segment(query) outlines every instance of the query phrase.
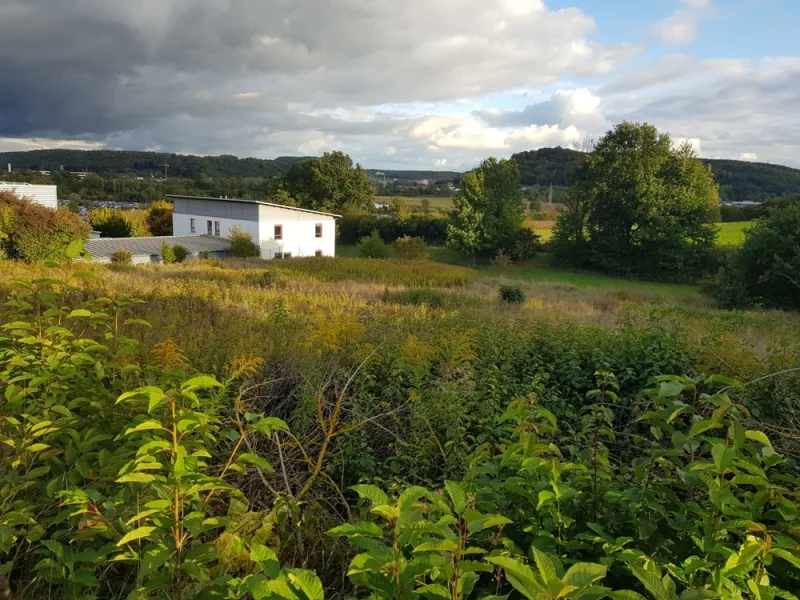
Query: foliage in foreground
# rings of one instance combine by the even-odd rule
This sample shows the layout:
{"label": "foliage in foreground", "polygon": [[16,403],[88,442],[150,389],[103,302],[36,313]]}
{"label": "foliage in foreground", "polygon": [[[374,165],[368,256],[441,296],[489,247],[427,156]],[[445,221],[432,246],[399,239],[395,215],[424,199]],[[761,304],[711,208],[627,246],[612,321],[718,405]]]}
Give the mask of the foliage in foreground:
{"label": "foliage in foreground", "polygon": [[739,384],[713,377],[660,377],[649,394],[649,407],[637,418],[640,428],[619,455],[614,423],[617,384],[613,375],[598,372],[598,388],[591,392],[578,428],[560,427],[554,415],[536,404],[534,396],[513,402],[501,419],[509,438],[496,448],[486,445],[476,451],[463,483],[447,482],[443,492],[433,493],[421,487],[406,488],[395,500],[373,485],[358,485],[352,489],[368,502],[363,521],[336,527],[328,534],[347,537],[360,552],[352,561],[348,573],[353,584],[379,598],[428,598],[433,600],[508,597],[512,590],[529,600],[571,599],[664,600],[766,598],[796,599],[791,592],[800,586],[800,537],[797,487],[800,479],[784,470],[785,460],[774,451],[765,433],[745,428],[746,411],[724,392]]}
{"label": "foliage in foreground", "polygon": [[772,211],[769,216],[744,232],[745,240],[742,246],[731,258],[728,265],[723,268],[718,276],[716,296],[724,305],[734,308],[744,308],[756,305],[794,310],[800,310],[800,204]]}
{"label": "foliage in foreground", "polygon": [[[254,599],[322,600],[322,585],[312,572],[281,567],[262,530],[245,541],[236,534],[239,522],[261,522],[263,515],[249,513],[247,499],[229,480],[231,475],[272,468],[263,458],[245,451],[259,436],[269,440],[275,431],[287,429],[281,420],[250,412],[231,391],[236,379],[258,367],[257,360],[231,366],[223,383],[207,375],[191,376],[182,356],[168,344],[160,347],[160,368],[144,368],[131,359],[138,353],[137,344],[125,331],[148,324],[122,315],[135,300],[102,298],[72,310],[66,302],[77,290],[64,281],[48,280],[18,284],[12,300],[8,302],[0,339],[0,377],[6,384],[0,412],[0,499],[0,582],[10,580],[18,597],[111,598],[240,598],[250,594]],[[217,408],[234,401],[233,418],[222,419]]]}
{"label": "foliage in foreground", "polygon": [[237,225],[231,228],[229,233],[230,245],[228,252],[231,257],[246,258],[251,258],[260,256],[260,249],[258,245],[254,243],[253,239],[251,234],[244,231],[241,227]]}

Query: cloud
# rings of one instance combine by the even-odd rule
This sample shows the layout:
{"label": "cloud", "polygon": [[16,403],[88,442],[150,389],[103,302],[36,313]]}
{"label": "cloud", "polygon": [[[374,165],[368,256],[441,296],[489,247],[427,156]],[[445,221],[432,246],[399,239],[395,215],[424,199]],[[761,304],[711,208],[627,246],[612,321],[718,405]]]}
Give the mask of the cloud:
{"label": "cloud", "polygon": [[754,153],[750,152],[746,152],[741,154],[740,153],[739,160],[754,162],[758,160],[758,155]]}
{"label": "cloud", "polygon": [[549,100],[530,105],[520,111],[506,111],[490,110],[478,111],[476,114],[489,124],[496,126],[561,125],[571,125],[588,129],[603,128],[607,123],[601,112],[602,99],[586,88],[581,88],[570,90],[559,90],[554,93]]}
{"label": "cloud", "polygon": [[694,42],[697,36],[698,22],[711,13],[711,0],[681,0],[684,7],[675,11],[668,17],[656,23],[651,30],[663,45],[682,45]]}

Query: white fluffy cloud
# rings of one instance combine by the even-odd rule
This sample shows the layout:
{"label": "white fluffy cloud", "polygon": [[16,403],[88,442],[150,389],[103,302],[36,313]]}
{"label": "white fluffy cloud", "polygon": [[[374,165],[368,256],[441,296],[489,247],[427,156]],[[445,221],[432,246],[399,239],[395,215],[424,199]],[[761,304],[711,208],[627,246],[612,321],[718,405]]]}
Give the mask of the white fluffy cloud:
{"label": "white fluffy cloud", "polygon": [[690,43],[696,40],[699,21],[711,13],[711,0],[682,0],[683,8],[679,8],[668,17],[658,22],[652,27],[652,31],[664,45],[681,45]]}

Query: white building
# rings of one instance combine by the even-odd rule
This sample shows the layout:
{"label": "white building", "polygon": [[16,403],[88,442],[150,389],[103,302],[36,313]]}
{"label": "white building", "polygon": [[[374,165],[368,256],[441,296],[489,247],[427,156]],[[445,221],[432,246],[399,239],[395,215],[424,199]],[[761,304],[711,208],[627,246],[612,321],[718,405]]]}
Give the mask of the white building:
{"label": "white building", "polygon": [[51,185],[36,185],[27,183],[5,182],[0,182],[0,192],[10,192],[21,199],[24,198],[28,199],[35,203],[54,209],[58,209],[57,186]]}
{"label": "white building", "polygon": [[233,227],[238,226],[252,236],[254,242],[260,246],[261,257],[265,259],[318,256],[335,256],[336,222],[337,215],[253,200],[205,198],[200,197],[168,196],[174,202],[173,225],[173,236],[200,235],[228,238]]}

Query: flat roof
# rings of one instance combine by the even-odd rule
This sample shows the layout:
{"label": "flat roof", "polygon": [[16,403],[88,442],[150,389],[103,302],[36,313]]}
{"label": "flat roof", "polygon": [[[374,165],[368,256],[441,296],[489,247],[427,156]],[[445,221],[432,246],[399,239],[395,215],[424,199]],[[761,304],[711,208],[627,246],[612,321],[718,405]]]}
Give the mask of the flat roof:
{"label": "flat roof", "polygon": [[84,241],[84,248],[88,251],[92,258],[111,258],[114,253],[119,250],[126,250],[135,256],[150,256],[159,255],[162,244],[166,241],[170,246],[179,245],[184,246],[189,253],[196,253],[206,249],[212,252],[228,250],[231,242],[227,239],[203,235],[189,235],[187,236],[145,237],[129,238],[109,238],[89,239]]}
{"label": "flat roof", "polygon": [[244,199],[226,198],[203,197],[182,195],[176,195],[166,194],[166,198],[176,199],[199,200],[225,202],[235,202],[262,205],[266,206],[315,214],[337,218],[341,218],[341,215],[297,207],[282,205],[265,201]]}

